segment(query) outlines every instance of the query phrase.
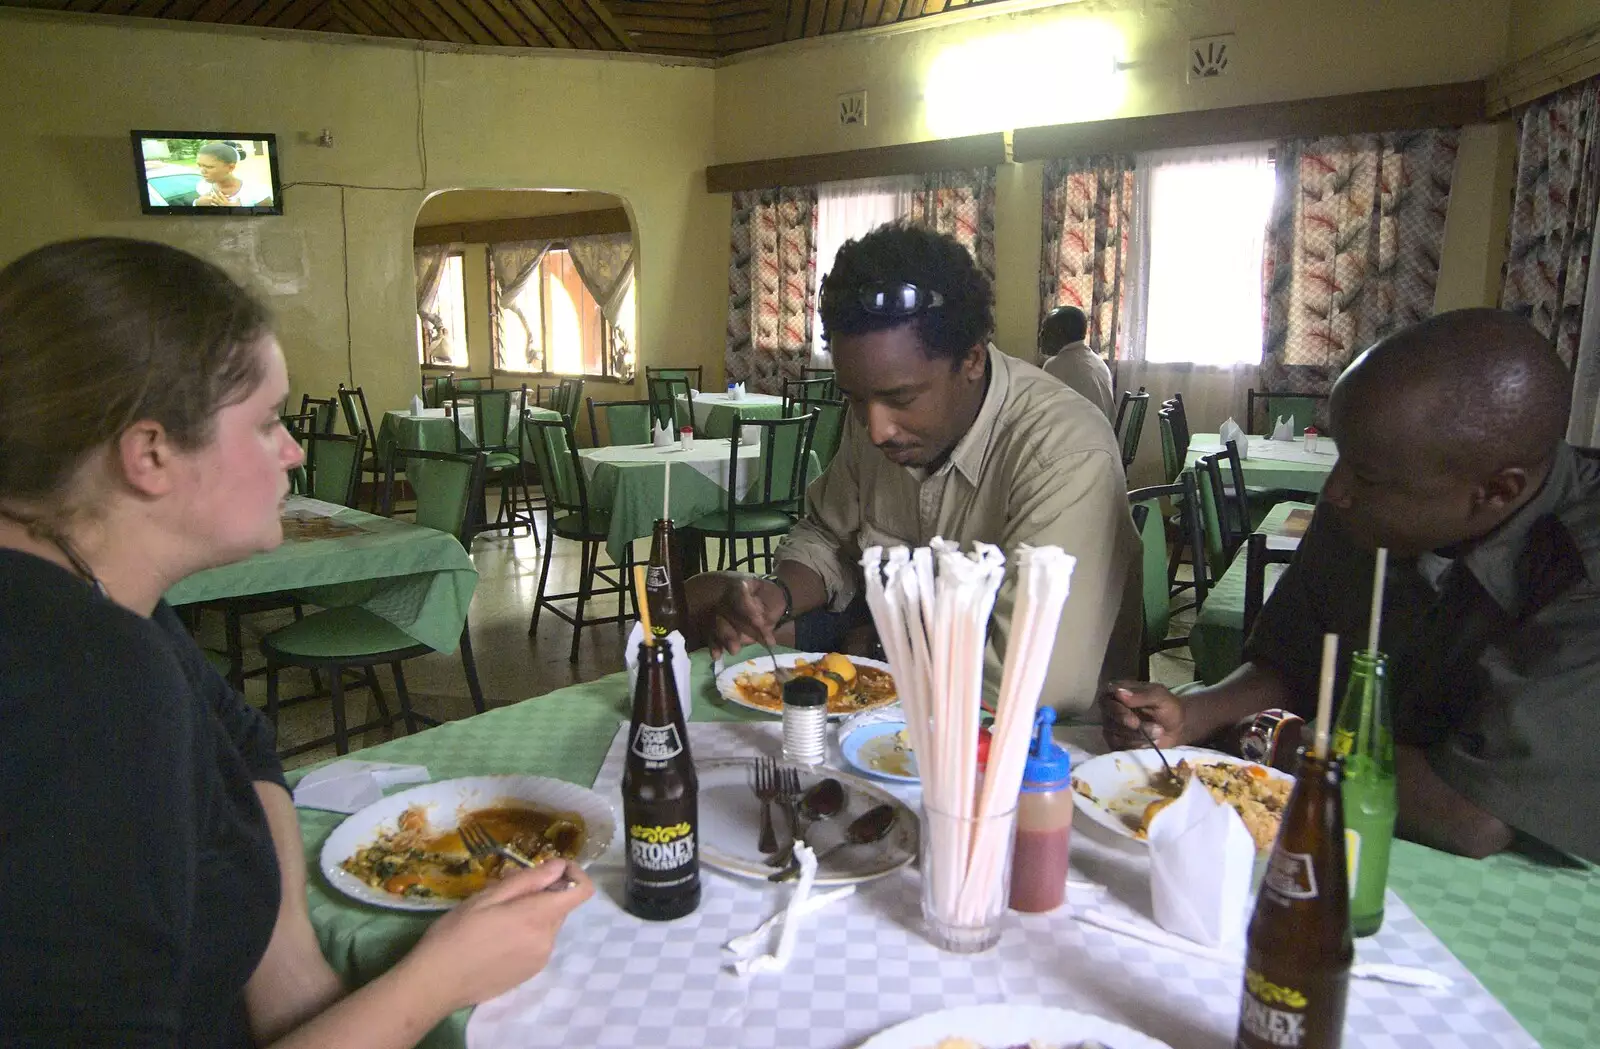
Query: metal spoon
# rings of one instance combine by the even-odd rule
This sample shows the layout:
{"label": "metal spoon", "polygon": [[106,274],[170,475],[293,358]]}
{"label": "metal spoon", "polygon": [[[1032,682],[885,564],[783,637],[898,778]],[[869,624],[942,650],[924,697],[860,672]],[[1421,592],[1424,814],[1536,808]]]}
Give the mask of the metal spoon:
{"label": "metal spoon", "polygon": [[1139,722],[1138,730],[1152,750],[1156,753],[1163,766],[1171,782],[1181,786],[1183,781],[1179,777],[1166,757],[1155,743],[1146,727],[1146,719],[1140,712],[1121,700],[1113,693],[1108,693],[1109,697],[1134,715]]}
{"label": "metal spoon", "polygon": [[793,862],[793,849],[795,842],[804,836],[800,821],[805,820],[805,831],[816,823],[833,817],[844,809],[847,799],[843,785],[836,779],[828,778],[819,781],[808,788],[791,811],[791,833],[788,845],[765,862],[775,868],[788,868]]}
{"label": "metal spoon", "polygon": [[772,648],[763,641],[762,645],[767,651],[772,661],[773,667],[772,672],[780,687],[795,676],[794,668],[779,667],[778,658]]}
{"label": "metal spoon", "polygon": [[[845,839],[817,856],[818,866],[835,853],[847,847],[871,844],[883,839],[893,827],[897,819],[897,812],[895,806],[884,804],[871,809],[851,822],[845,829]],[[799,867],[798,863],[785,870],[769,876],[768,881],[782,882],[794,879],[799,876]]]}

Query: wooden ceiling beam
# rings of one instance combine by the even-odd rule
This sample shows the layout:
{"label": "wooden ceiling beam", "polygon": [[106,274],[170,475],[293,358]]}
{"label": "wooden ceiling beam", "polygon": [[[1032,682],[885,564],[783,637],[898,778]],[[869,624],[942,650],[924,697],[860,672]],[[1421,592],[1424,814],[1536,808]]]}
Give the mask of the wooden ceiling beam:
{"label": "wooden ceiling beam", "polygon": [[253,11],[245,20],[245,24],[259,26],[275,26],[279,17],[289,5],[290,0],[270,0]]}
{"label": "wooden ceiling beam", "polygon": [[613,14],[604,0],[583,0],[594,15],[616,41],[621,50],[633,52],[638,50],[630,35]]}
{"label": "wooden ceiling beam", "polygon": [[718,54],[716,37],[692,34],[658,33],[652,31],[643,30],[634,32],[634,41],[640,48],[648,51],[667,50],[698,57],[714,56]]}
{"label": "wooden ceiling beam", "polygon": [[865,0],[860,25],[864,27],[870,27],[879,24],[886,0]]}
{"label": "wooden ceiling beam", "polygon": [[390,21],[400,27],[405,38],[420,40],[430,40],[435,39],[431,25],[414,14],[409,5],[391,0],[369,0],[374,5],[382,4],[382,8]]}
{"label": "wooden ceiling beam", "polygon": [[725,55],[764,46],[779,41],[774,38],[770,29],[759,29],[736,33],[719,33],[717,37],[718,51],[719,55]]}
{"label": "wooden ceiling beam", "polygon": [[782,36],[782,40],[794,40],[802,38],[805,34],[805,24],[808,18],[808,11],[811,0],[787,0],[787,15]]}
{"label": "wooden ceiling beam", "polygon": [[502,46],[519,46],[527,43],[498,13],[487,0],[458,0],[460,6],[463,6],[485,31],[489,33],[495,43]]}
{"label": "wooden ceiling beam", "polygon": [[538,47],[550,46],[550,38],[518,8],[508,0],[488,0],[498,15],[527,46]]}
{"label": "wooden ceiling beam", "polygon": [[343,0],[348,10],[357,14],[361,19],[373,27],[374,35],[404,38],[410,38],[403,24],[379,8],[382,0]]}
{"label": "wooden ceiling beam", "polygon": [[800,186],[873,177],[919,174],[997,166],[1006,161],[1004,133],[997,132],[975,136],[795,157],[777,158],[711,166],[706,169],[706,188],[713,193],[784,186]]}
{"label": "wooden ceiling beam", "polygon": [[568,48],[574,47],[573,42],[560,25],[556,23],[536,0],[511,0],[512,4],[531,22],[536,26],[552,46]]}
{"label": "wooden ceiling beam", "polygon": [[586,0],[561,0],[570,15],[588,36],[592,43],[587,46],[600,50],[611,50],[605,44],[611,35],[597,18]]}
{"label": "wooden ceiling beam", "polygon": [[846,31],[858,29],[863,26],[863,16],[865,8],[865,0],[847,0],[844,14],[841,24],[841,28]]}
{"label": "wooden ceiling beam", "polygon": [[326,5],[320,0],[292,0],[290,6],[279,16],[274,25],[279,28],[308,29],[310,21],[321,13]]}
{"label": "wooden ceiling beam", "polygon": [[160,17],[164,8],[168,6],[169,0],[144,0],[134,5],[129,14],[134,17]]}
{"label": "wooden ceiling beam", "polygon": [[444,14],[432,0],[391,0],[392,3],[408,12],[414,23],[422,23],[432,27],[432,31],[422,38],[454,43],[469,44],[475,42],[455,21]]}
{"label": "wooden ceiling beam", "polygon": [[598,44],[581,22],[577,20],[567,4],[560,0],[533,0],[543,8],[547,16],[560,26],[563,32],[571,42],[572,46],[579,49],[598,49]]}
{"label": "wooden ceiling beam", "polygon": [[824,22],[824,27],[822,31],[825,34],[839,31],[842,25],[845,6],[845,0],[827,0]]}
{"label": "wooden ceiling beam", "polygon": [[632,227],[625,208],[614,208],[541,216],[419,226],[414,229],[414,246],[458,243],[502,243],[523,240],[557,239],[587,235],[631,232]]}
{"label": "wooden ceiling beam", "polygon": [[436,7],[441,15],[455,24],[461,32],[465,34],[472,43],[484,45],[497,45],[501,43],[493,34],[474,17],[472,13],[457,0],[418,0],[425,5]]}

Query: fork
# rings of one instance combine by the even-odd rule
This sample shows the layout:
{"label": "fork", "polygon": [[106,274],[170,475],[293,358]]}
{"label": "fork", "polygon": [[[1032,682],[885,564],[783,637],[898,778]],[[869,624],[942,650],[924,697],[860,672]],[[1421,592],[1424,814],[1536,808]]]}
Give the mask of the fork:
{"label": "fork", "polygon": [[[488,829],[473,821],[463,820],[458,827],[459,836],[471,856],[481,864],[491,856],[497,856],[520,867],[529,869],[539,866],[509,845],[501,844]],[[571,888],[574,883],[564,876],[547,887],[545,891],[560,891]]]}
{"label": "fork", "polygon": [[752,790],[761,803],[761,824],[758,848],[764,854],[770,854],[778,850],[771,809],[780,792],[778,769],[770,758],[760,758],[753,763]]}
{"label": "fork", "polygon": [[799,803],[803,793],[797,769],[779,766],[778,771],[779,800],[786,814],[789,830],[788,843],[766,860],[768,865],[777,868],[784,868],[792,863],[793,849],[799,839],[800,827]]}

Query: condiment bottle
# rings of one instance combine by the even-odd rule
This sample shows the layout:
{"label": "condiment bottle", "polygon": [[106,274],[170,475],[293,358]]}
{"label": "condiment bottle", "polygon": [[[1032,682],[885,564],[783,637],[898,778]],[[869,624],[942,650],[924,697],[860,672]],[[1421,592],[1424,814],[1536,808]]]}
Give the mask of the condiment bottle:
{"label": "condiment bottle", "polygon": [[1336,1049],[1341,1043],[1353,952],[1339,759],[1308,751],[1302,752],[1296,784],[1287,806],[1249,926],[1244,981],[1235,1049]]}
{"label": "condiment bottle", "polygon": [[1035,736],[1024,768],[1021,794],[1017,802],[1016,835],[1009,903],[1012,910],[1034,913],[1051,911],[1063,904],[1067,879],[1071,824],[1074,810],[1070,787],[1070,755],[1052,741],[1055,711],[1048,707],[1038,710],[1035,721]]}
{"label": "condiment bottle", "polygon": [[1307,426],[1304,431],[1304,447],[1307,452],[1317,452],[1319,434],[1314,426]]}
{"label": "condiment bottle", "polygon": [[827,688],[823,681],[809,677],[796,677],[782,684],[782,725],[783,757],[786,762],[810,766],[821,764],[826,759]]}
{"label": "condiment bottle", "polygon": [[683,426],[680,430],[679,438],[680,450],[685,452],[692,451],[694,443],[694,432],[692,426]]}
{"label": "condiment bottle", "polygon": [[1359,651],[1353,655],[1350,676],[1333,734],[1332,749],[1345,763],[1342,789],[1347,856],[1351,885],[1351,920],[1355,936],[1374,935],[1381,928],[1391,845],[1397,816],[1397,785],[1393,731],[1387,696],[1387,663],[1383,653]]}

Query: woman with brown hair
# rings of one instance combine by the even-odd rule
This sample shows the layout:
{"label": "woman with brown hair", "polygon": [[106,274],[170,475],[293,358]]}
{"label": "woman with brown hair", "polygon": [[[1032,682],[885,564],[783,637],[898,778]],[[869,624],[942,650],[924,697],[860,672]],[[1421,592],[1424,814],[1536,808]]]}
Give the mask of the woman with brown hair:
{"label": "woman with brown hair", "polygon": [[[349,995],[321,955],[308,917],[304,849],[268,724],[210,668],[161,596],[184,575],[271,548],[281,541],[279,510],[301,451],[278,421],[288,390],[284,360],[262,307],[218,268],[168,246],[103,237],[49,245],[0,269],[0,930],[0,1041],[9,1046],[410,1046],[452,1010],[500,993],[542,969],[563,918],[593,892],[581,869],[558,862],[512,876],[442,917],[394,970]],[[543,892],[565,875],[577,888]]]}

